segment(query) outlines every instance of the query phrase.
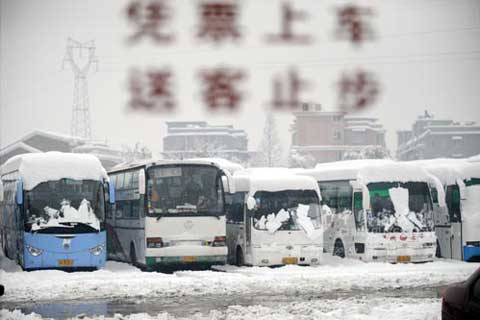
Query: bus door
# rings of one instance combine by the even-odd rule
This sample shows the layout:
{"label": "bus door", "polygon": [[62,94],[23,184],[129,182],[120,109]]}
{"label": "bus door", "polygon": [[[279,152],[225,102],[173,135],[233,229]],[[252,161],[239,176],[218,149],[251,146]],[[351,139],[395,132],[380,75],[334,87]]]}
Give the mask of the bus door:
{"label": "bus door", "polygon": [[448,210],[448,214],[451,227],[450,243],[451,253],[451,258],[461,260],[463,259],[462,221],[461,213],[460,200],[460,187],[456,184],[447,186],[446,195],[446,201]]}
{"label": "bus door", "polygon": [[15,252],[17,256],[12,257],[18,261],[20,265],[24,266],[23,246],[24,226],[24,205],[23,188],[23,184],[21,180],[16,183],[17,190],[16,188],[16,205],[13,213],[14,215],[14,221],[15,225],[14,232],[15,234],[16,248]]}
{"label": "bus door", "polygon": [[438,241],[437,257],[452,258],[451,237],[452,239],[451,230],[451,226],[447,207],[440,206],[438,197],[439,197],[437,188],[434,184],[430,184],[430,189],[433,206],[433,213],[435,233]]}
{"label": "bus door", "polygon": [[256,202],[255,199],[247,194],[245,210],[246,214],[245,219],[245,249],[247,254],[251,254],[252,242],[252,222],[254,214],[254,210],[256,206]]}

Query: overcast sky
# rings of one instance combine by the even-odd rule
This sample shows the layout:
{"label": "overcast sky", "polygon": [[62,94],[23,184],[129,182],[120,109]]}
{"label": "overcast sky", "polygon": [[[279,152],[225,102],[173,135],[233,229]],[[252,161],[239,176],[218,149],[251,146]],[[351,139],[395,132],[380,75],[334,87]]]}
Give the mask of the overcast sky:
{"label": "overcast sky", "polygon": [[[376,74],[381,84],[381,94],[375,105],[366,111],[365,115],[378,117],[387,130],[387,145],[393,151],[396,146],[396,130],[409,128],[417,116],[427,109],[438,117],[464,121],[480,121],[480,0],[398,0],[358,1],[354,3],[371,5],[375,10],[372,26],[377,38],[357,48],[345,41],[336,41],[333,35],[335,28],[334,5],[348,3],[343,1],[309,0],[290,1],[296,8],[309,12],[308,19],[295,25],[296,32],[312,35],[313,43],[307,46],[270,45],[265,40],[265,34],[279,32],[281,0],[241,0],[240,21],[242,42],[228,41],[218,47],[195,39],[198,22],[197,0],[167,1],[173,10],[173,16],[167,28],[175,34],[175,41],[169,46],[154,44],[148,38],[133,46],[126,46],[126,38],[136,30],[127,20],[124,11],[129,1],[121,0],[98,1],[46,0],[40,1],[0,0],[0,90],[0,148],[13,142],[21,136],[36,128],[69,134],[73,96],[73,74],[70,69],[60,70],[68,36],[81,42],[95,39],[100,71],[89,75],[89,94],[94,138],[105,139],[117,146],[141,141],[157,154],[162,150],[162,138],[166,131],[165,121],[180,120],[206,120],[213,124],[231,124],[248,132],[250,150],[256,149],[259,143],[271,93],[272,77],[287,72],[290,66],[297,67],[302,77],[309,81],[309,86],[301,95],[302,100],[321,103],[325,110],[335,110],[337,106],[336,82],[342,71],[362,68]],[[176,114],[153,114],[127,112],[128,71],[132,68],[168,67],[174,74],[174,93],[178,105]],[[239,87],[245,94],[241,110],[233,114],[210,114],[201,100],[201,84],[197,74],[201,69],[219,65],[243,69],[248,76]],[[291,114],[283,113],[278,116],[278,130],[286,151],[290,143]]]}

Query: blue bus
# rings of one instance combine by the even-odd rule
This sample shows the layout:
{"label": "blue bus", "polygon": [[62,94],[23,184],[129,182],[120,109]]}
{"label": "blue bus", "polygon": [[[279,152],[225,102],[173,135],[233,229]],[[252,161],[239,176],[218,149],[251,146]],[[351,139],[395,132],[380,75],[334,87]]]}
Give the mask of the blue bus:
{"label": "blue bus", "polygon": [[5,255],[16,262],[25,270],[44,269],[98,269],[104,267],[106,260],[106,243],[105,216],[106,210],[115,200],[114,188],[108,182],[106,172],[97,158],[90,155],[49,152],[21,155],[11,158],[1,167],[0,204],[0,243]]}

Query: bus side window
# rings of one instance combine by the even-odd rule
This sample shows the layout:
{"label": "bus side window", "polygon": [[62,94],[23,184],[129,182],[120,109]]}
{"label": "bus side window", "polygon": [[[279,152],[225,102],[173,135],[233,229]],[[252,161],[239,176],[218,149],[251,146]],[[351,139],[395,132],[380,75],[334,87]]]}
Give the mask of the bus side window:
{"label": "bus side window", "polygon": [[119,173],[117,176],[116,183],[118,184],[115,186],[117,190],[123,189],[124,183],[123,184],[124,180],[124,173]]}
{"label": "bus side window", "polygon": [[446,201],[448,209],[449,216],[450,218],[450,222],[461,222],[460,201],[460,191],[458,185],[449,185],[448,187],[447,185],[446,197]]}
{"label": "bus side window", "polygon": [[245,193],[243,192],[238,192],[233,195],[232,199],[232,203],[230,207],[230,221],[233,223],[240,223],[244,221],[244,209]]}
{"label": "bus side window", "polygon": [[363,201],[362,192],[355,192],[353,195],[353,208],[356,227],[357,230],[363,230],[364,228],[365,221],[363,213]]}
{"label": "bus side window", "polygon": [[124,176],[123,189],[128,189],[132,188],[133,174],[133,172],[131,171],[127,172],[125,172]]}
{"label": "bus side window", "polygon": [[431,191],[432,201],[434,204],[438,204],[439,203],[438,200],[438,192],[436,188],[432,186],[431,187]]}

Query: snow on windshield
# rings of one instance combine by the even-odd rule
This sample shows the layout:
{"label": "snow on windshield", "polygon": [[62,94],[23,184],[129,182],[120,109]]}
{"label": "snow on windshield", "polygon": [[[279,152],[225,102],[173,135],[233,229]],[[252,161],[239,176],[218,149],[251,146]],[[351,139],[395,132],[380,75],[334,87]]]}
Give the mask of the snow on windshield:
{"label": "snow on windshield", "polygon": [[81,223],[89,225],[96,230],[100,230],[100,221],[94,213],[89,201],[85,199],[82,200],[78,209],[72,208],[70,201],[64,199],[61,203],[60,209],[51,208],[47,206],[43,209],[47,217],[45,220],[44,216],[38,217],[34,216],[30,217],[32,225],[31,230],[36,231],[47,228],[54,227],[73,227],[72,224]]}
{"label": "snow on windshield", "polygon": [[368,216],[368,227],[370,232],[415,232],[431,230],[432,226],[432,214],[428,197],[425,191],[426,186],[416,183],[408,183],[401,186],[390,186],[378,184],[369,186],[371,193],[371,210]]}
{"label": "snow on windshield", "polygon": [[[262,193],[263,197],[262,201],[258,201],[258,205],[254,216],[254,225],[256,229],[262,230],[266,230],[273,234],[279,230],[303,230],[310,239],[316,239],[319,235],[319,230],[321,226],[320,211],[318,203],[313,202],[309,204],[297,203],[294,205],[286,205],[287,209],[283,207],[279,208],[278,206],[272,205],[272,202],[281,198],[285,199],[287,196],[279,197],[275,195],[274,199],[270,193]],[[277,208],[277,212],[275,214],[275,208]],[[268,199],[268,206],[266,203]]]}

